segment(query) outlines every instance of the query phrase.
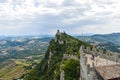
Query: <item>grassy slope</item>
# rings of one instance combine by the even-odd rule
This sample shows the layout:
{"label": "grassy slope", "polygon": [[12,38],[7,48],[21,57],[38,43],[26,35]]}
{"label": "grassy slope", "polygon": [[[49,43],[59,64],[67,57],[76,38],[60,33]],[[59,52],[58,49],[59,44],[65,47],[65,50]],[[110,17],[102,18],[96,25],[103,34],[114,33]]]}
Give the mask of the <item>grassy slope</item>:
{"label": "grassy slope", "polygon": [[0,68],[0,78],[3,78],[5,80],[12,80],[18,78],[20,78],[22,75],[27,73],[27,71],[28,73],[30,69],[26,69],[26,67],[30,68],[32,65],[32,64],[36,63],[37,65],[40,61],[40,58],[44,57],[41,55],[33,55],[31,60],[21,59],[15,59],[11,61],[8,61],[6,65]]}
{"label": "grassy slope", "polygon": [[11,63],[0,69],[0,78],[3,78],[5,80],[9,80],[7,79],[11,80],[15,78],[18,78],[27,72],[23,67],[23,65],[17,65],[16,63],[12,62]]}

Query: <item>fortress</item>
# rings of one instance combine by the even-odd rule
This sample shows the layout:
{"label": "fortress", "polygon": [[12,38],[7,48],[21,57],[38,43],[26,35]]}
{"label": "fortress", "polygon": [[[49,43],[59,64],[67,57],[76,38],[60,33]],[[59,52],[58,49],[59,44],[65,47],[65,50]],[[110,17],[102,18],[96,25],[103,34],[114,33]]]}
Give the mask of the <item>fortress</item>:
{"label": "fortress", "polygon": [[[79,60],[80,62],[80,79],[78,80],[120,80],[120,58],[117,56],[120,56],[120,54],[109,52],[111,51],[107,51],[105,54],[103,50],[101,50],[97,51],[96,48],[94,48],[91,50],[90,51],[90,47],[86,47],[86,48],[83,46],[81,46],[80,49],[80,59],[75,55],[64,54],[63,57],[63,59],[72,59]],[[64,72],[61,68],[60,70],[61,71],[60,80],[65,80],[64,77]],[[62,66],[65,64],[60,65]]]}
{"label": "fortress", "polygon": [[86,47],[86,48],[83,46],[81,46],[80,49],[80,54],[81,52],[80,59],[80,69],[81,67],[80,72],[81,72],[80,75],[80,80],[120,80],[120,57],[119,59],[120,54],[116,53],[113,53],[109,51],[106,51],[106,53],[103,53],[103,50],[101,50],[97,51],[96,48],[93,48],[91,51],[89,47]]}
{"label": "fortress", "polygon": [[[120,54],[118,53],[114,53],[110,51],[106,50],[106,51],[97,47],[93,46],[94,47],[84,46],[82,44],[79,50],[80,54],[80,58],[77,58],[79,57],[75,54],[74,53],[70,55],[71,54],[63,54],[63,61],[68,60],[66,59],[71,59],[78,60],[80,63],[80,75],[79,80],[120,80]],[[59,29],[56,34],[55,42],[58,42],[60,44],[64,44],[64,42],[61,38],[61,35],[66,33],[59,32]],[[61,62],[60,69],[60,80],[65,80],[64,78],[65,74],[61,67],[65,65],[62,63]],[[50,59],[53,53],[50,51],[49,55],[49,59]],[[49,66],[50,60],[49,62],[48,60],[48,68]]]}

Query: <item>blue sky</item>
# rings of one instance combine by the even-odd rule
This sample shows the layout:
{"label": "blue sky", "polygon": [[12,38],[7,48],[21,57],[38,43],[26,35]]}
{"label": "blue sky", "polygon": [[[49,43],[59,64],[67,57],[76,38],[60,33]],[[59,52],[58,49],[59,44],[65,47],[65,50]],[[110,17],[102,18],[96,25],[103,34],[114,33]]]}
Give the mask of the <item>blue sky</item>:
{"label": "blue sky", "polygon": [[116,32],[120,32],[120,5],[119,7],[120,1],[118,0],[0,0],[0,35],[26,35],[51,34],[55,34],[57,29],[64,30],[68,33],[71,34],[76,34],[87,33],[104,34]]}

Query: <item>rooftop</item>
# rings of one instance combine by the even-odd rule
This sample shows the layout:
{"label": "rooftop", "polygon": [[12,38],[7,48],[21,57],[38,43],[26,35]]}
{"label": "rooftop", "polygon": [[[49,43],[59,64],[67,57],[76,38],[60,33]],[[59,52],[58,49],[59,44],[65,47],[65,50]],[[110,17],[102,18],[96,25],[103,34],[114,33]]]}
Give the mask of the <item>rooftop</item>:
{"label": "rooftop", "polygon": [[120,80],[120,64],[115,64],[117,65],[112,65],[104,66],[96,67],[97,72],[99,73],[104,80],[111,80],[115,79]]}

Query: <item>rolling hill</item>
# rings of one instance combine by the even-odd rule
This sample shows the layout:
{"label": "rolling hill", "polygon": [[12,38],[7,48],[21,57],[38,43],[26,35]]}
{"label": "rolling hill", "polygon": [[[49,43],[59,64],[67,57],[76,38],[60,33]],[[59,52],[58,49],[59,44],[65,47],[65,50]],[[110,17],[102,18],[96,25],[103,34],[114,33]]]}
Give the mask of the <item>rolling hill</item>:
{"label": "rolling hill", "polygon": [[119,52],[120,54],[120,33],[111,33],[113,34],[109,34],[99,35],[99,34],[91,36],[77,36],[78,39],[83,41],[88,42],[97,46],[99,46],[112,51],[115,52]]}

